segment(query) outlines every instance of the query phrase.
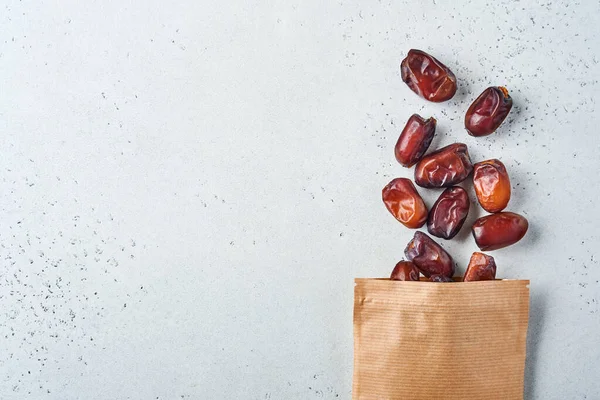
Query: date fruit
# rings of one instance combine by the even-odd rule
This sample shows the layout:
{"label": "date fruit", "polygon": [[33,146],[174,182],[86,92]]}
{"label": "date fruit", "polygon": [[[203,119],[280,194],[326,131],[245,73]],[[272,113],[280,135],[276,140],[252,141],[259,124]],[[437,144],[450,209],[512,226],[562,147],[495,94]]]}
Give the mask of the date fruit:
{"label": "date fruit", "polygon": [[498,128],[508,115],[512,107],[512,99],[509,95],[507,89],[503,87],[490,87],[485,90],[479,96],[471,105],[467,111],[465,118],[465,127],[469,134],[476,137],[485,136],[491,134]]}
{"label": "date fruit", "polygon": [[483,251],[490,251],[500,249],[511,245],[519,241],[526,234],[528,227],[528,222],[523,216],[510,212],[502,212],[482,217],[476,220],[472,228],[472,233],[475,239],[477,246]]}
{"label": "date fruit", "polygon": [[437,121],[432,117],[425,120],[417,114],[413,114],[407,122],[395,146],[395,156],[397,161],[402,165],[407,168],[411,167],[422,158],[429,146],[434,136]]}
{"label": "date fruit", "polygon": [[468,214],[470,206],[470,201],[467,193],[462,187],[454,186],[446,189],[439,197],[430,210],[427,223],[427,228],[429,233],[434,236],[446,239],[452,239],[461,229]]}
{"label": "date fruit", "polygon": [[413,262],[407,261],[399,261],[396,265],[391,274],[390,278],[391,280],[408,281],[419,281],[419,270]]}
{"label": "date fruit", "polygon": [[401,62],[401,78],[409,87],[413,92],[429,101],[436,102],[442,102],[448,100],[453,97],[457,89],[456,77],[447,67],[432,56],[420,50],[412,49],[408,52],[407,57]]}
{"label": "date fruit", "polygon": [[383,188],[382,193],[382,198],[389,212],[400,222],[407,227],[414,229],[421,227],[427,219],[428,210],[426,206],[411,180],[404,178],[396,178]]}
{"label": "date fruit", "polygon": [[464,180],[471,172],[473,168],[466,145],[462,143],[454,143],[429,154],[424,157],[416,164],[414,176],[416,185],[427,188],[438,187],[446,187],[454,185]]}
{"label": "date fruit", "polygon": [[424,233],[417,231],[414,236],[405,249],[405,256],[417,266],[422,274],[428,278],[433,275],[443,275],[451,278],[454,274],[454,263],[452,258],[443,248]]}
{"label": "date fruit", "polygon": [[453,279],[443,275],[433,275],[430,277],[430,281],[433,282],[453,282]]}
{"label": "date fruit", "polygon": [[503,210],[507,205],[510,199],[511,193],[511,186],[508,174],[503,163],[496,159],[491,159],[474,164],[474,170],[473,181],[476,194],[480,205],[487,211],[491,213],[495,213]]}
{"label": "date fruit", "polygon": [[463,279],[464,282],[473,281],[494,280],[496,275],[496,266],[494,258],[485,254],[478,252],[474,252],[472,255]]}

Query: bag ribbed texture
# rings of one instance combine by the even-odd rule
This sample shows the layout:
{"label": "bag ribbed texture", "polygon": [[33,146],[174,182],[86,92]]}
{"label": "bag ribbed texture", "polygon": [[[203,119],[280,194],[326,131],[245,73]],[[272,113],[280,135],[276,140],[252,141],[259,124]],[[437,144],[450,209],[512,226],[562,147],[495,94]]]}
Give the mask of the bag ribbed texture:
{"label": "bag ribbed texture", "polygon": [[523,400],[525,354],[529,309],[529,280],[505,280],[446,283],[391,281],[387,279],[356,279],[354,311],[354,357],[353,400],[432,400],[436,399],[461,400]]}

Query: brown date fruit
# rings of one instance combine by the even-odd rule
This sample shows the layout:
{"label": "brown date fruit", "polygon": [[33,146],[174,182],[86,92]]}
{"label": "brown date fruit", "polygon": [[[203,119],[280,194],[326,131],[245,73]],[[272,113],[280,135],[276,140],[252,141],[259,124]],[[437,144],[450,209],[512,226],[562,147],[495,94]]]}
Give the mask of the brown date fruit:
{"label": "brown date fruit", "polygon": [[383,188],[382,193],[382,198],[389,212],[400,222],[407,227],[414,229],[421,227],[427,219],[428,210],[426,206],[414,185],[408,178],[396,178]]}
{"label": "brown date fruit", "polygon": [[430,281],[433,282],[453,282],[453,279],[443,275],[433,275],[430,277]]}
{"label": "brown date fruit", "polygon": [[483,251],[490,251],[495,250],[509,246],[517,242],[526,234],[528,227],[528,222],[523,216],[510,212],[502,212],[482,217],[476,220],[472,228],[472,233],[475,239],[477,246]]}
{"label": "brown date fruit", "polygon": [[408,52],[407,57],[401,62],[401,78],[409,87],[413,92],[429,101],[436,102],[442,102],[448,100],[453,97],[457,89],[456,77],[447,67],[432,56],[420,50],[412,49]]}
{"label": "brown date fruit", "polygon": [[434,136],[437,121],[432,117],[425,120],[417,114],[413,114],[407,122],[395,146],[395,156],[397,161],[403,166],[408,168],[412,166],[421,159],[428,148]]}
{"label": "brown date fruit", "polygon": [[474,252],[472,255],[463,279],[464,282],[473,281],[494,280],[496,275],[496,266],[494,258],[485,254],[478,252]]}
{"label": "brown date fruit", "polygon": [[484,161],[475,164],[474,167],[473,181],[476,194],[480,205],[487,211],[491,213],[495,213],[503,210],[507,205],[510,199],[511,193],[511,186],[509,176],[503,163],[496,159]]}
{"label": "brown date fruit", "polygon": [[396,265],[391,274],[390,278],[391,280],[408,281],[419,281],[419,270],[412,262],[408,261],[399,261]]}
{"label": "brown date fruit", "polygon": [[467,111],[465,118],[465,127],[469,134],[477,137],[489,135],[497,129],[505,119],[509,113],[512,107],[512,99],[509,95],[507,89],[503,87],[489,87],[473,102]]}
{"label": "brown date fruit", "polygon": [[427,228],[429,233],[434,236],[446,239],[452,239],[461,229],[468,214],[470,206],[470,201],[467,193],[462,187],[454,186],[446,189],[439,197],[430,210],[427,223]]}
{"label": "brown date fruit", "polygon": [[405,249],[405,256],[417,266],[422,274],[427,277],[434,275],[443,275],[451,278],[454,274],[454,263],[452,258],[443,248],[424,233],[417,231],[414,236]]}
{"label": "brown date fruit", "polygon": [[437,187],[446,187],[454,185],[464,180],[471,172],[473,168],[469,155],[467,146],[462,143],[454,143],[427,155],[420,160],[416,165],[414,175],[416,184],[422,187],[428,188]]}

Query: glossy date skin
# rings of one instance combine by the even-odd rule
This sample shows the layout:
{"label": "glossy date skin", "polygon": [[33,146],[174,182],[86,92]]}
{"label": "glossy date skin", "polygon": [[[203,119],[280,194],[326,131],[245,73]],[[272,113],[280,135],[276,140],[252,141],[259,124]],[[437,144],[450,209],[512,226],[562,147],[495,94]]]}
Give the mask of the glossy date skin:
{"label": "glossy date skin", "polygon": [[496,266],[494,258],[485,254],[478,252],[474,252],[472,255],[463,279],[464,282],[473,281],[494,280],[496,276]]}
{"label": "glossy date skin", "polygon": [[522,216],[518,214],[510,212],[502,212],[478,218],[474,223],[472,229],[472,233],[475,239],[477,246],[483,251],[490,251],[500,249],[511,245],[521,240],[528,230],[528,221]]}
{"label": "glossy date skin", "polygon": [[433,118],[424,119],[417,114],[413,114],[407,122],[395,146],[395,156],[397,161],[402,165],[407,168],[411,167],[422,158],[429,146],[434,136],[437,121]]}
{"label": "glossy date skin", "polygon": [[461,229],[468,214],[470,206],[470,201],[467,193],[462,187],[454,186],[446,189],[439,197],[430,210],[427,223],[428,232],[432,235],[438,237],[448,240],[453,238]]}
{"label": "glossy date skin", "polygon": [[405,249],[405,256],[417,266],[422,274],[428,278],[434,275],[442,275],[451,278],[454,274],[454,262],[452,258],[443,248],[424,233],[417,231],[414,236]]}
{"label": "glossy date skin", "polygon": [[505,167],[503,163],[497,159],[493,159],[477,163],[474,166],[473,182],[478,201],[485,210],[491,213],[495,213],[503,210],[507,205],[511,196],[511,185],[509,177]]}
{"label": "glossy date skin", "polygon": [[489,87],[473,102],[467,111],[465,118],[465,127],[469,134],[477,137],[486,136],[494,132],[498,128],[508,115],[512,107],[512,99],[509,95],[507,89],[503,87]]}
{"label": "glossy date skin", "polygon": [[430,277],[430,281],[433,282],[453,282],[453,279],[443,275],[433,275]]}
{"label": "glossy date skin", "polygon": [[383,188],[382,193],[382,199],[388,210],[397,220],[407,227],[413,229],[421,227],[427,220],[428,211],[426,206],[414,185],[408,178],[396,178]]}
{"label": "glossy date skin", "polygon": [[407,57],[401,62],[401,78],[409,87],[413,92],[427,100],[434,102],[442,102],[448,100],[453,97],[457,89],[456,76],[446,66],[432,56],[420,50],[412,49],[408,52]]}
{"label": "glossy date skin", "polygon": [[407,261],[399,261],[396,265],[391,274],[390,278],[391,280],[408,281],[419,281],[419,274],[420,274],[419,270],[413,262]]}
{"label": "glossy date skin", "polygon": [[416,165],[414,174],[415,182],[419,186],[427,188],[442,187],[446,187],[454,185],[464,180],[471,173],[473,166],[469,156],[468,149],[466,145],[462,143],[454,143],[427,155],[420,160]]}

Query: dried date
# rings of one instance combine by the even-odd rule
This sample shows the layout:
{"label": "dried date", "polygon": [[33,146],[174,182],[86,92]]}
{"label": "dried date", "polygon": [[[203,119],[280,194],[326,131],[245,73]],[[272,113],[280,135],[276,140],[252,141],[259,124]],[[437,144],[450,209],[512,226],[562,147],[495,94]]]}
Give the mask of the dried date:
{"label": "dried date", "polygon": [[465,127],[469,134],[475,137],[486,136],[494,132],[498,128],[508,115],[512,107],[512,99],[508,93],[507,89],[503,87],[489,87],[481,93],[479,97],[471,104],[465,116]]}
{"label": "dried date", "polygon": [[463,279],[464,282],[473,281],[494,280],[496,276],[496,265],[493,257],[479,252],[474,252],[472,255]]}
{"label": "dried date", "polygon": [[528,230],[528,221],[522,216],[518,214],[510,212],[501,212],[479,218],[474,223],[472,229],[472,233],[478,247],[483,251],[490,251],[500,249],[511,245],[521,240]]}
{"label": "dried date", "polygon": [[396,265],[391,274],[390,278],[391,280],[408,281],[419,281],[419,274],[420,274],[419,270],[413,262],[407,261],[399,261]]}
{"label": "dried date", "polygon": [[429,146],[434,136],[437,121],[431,117],[426,120],[417,114],[413,114],[407,122],[395,146],[395,156],[397,161],[405,167],[411,167],[422,158]]}
{"label": "dried date", "polygon": [[454,274],[454,262],[452,258],[443,248],[424,233],[417,231],[414,236],[405,249],[405,256],[416,265],[424,276],[429,277],[432,275],[443,275],[451,278]]}
{"label": "dried date", "polygon": [[413,92],[429,101],[436,102],[442,102],[448,100],[453,97],[456,92],[457,88],[456,78],[452,71],[434,57],[420,50],[412,49],[408,53],[407,57],[401,62],[401,78],[409,87]]}
{"label": "dried date", "polygon": [[433,275],[430,277],[430,281],[433,282],[454,282],[453,279],[443,275]]}
{"label": "dried date", "polygon": [[414,185],[408,178],[396,178],[383,188],[382,193],[382,199],[388,210],[397,220],[407,227],[414,229],[421,227],[427,219],[428,212],[426,206]]}
{"label": "dried date", "polygon": [[474,166],[473,182],[478,201],[485,210],[491,213],[495,213],[503,210],[507,205],[510,199],[511,193],[511,185],[509,177],[505,167],[503,163],[497,159],[493,159],[477,163]]}
{"label": "dried date", "polygon": [[470,206],[470,201],[467,193],[462,187],[454,186],[446,189],[439,197],[430,210],[427,223],[427,228],[429,233],[434,236],[446,239],[452,239],[461,229],[468,214]]}
{"label": "dried date", "polygon": [[466,145],[462,143],[454,143],[427,155],[420,160],[416,165],[414,175],[416,184],[422,187],[428,188],[437,187],[446,187],[454,185],[464,180],[471,173],[473,166],[469,156],[468,149]]}

